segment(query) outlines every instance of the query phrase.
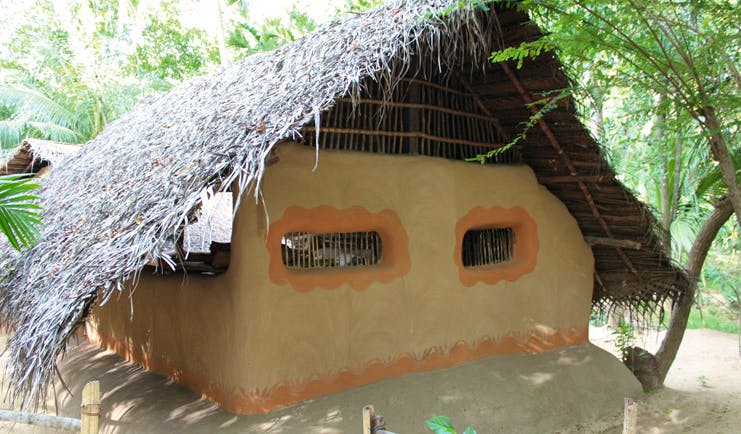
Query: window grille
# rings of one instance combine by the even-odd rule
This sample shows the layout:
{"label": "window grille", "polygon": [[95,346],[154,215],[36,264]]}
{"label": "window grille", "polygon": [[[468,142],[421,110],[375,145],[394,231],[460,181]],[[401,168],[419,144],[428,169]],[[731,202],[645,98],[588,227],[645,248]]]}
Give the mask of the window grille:
{"label": "window grille", "polygon": [[485,228],[483,229],[474,229],[467,231],[464,235],[462,245],[462,261],[464,267],[475,267],[479,266],[503,263],[513,259],[515,240],[515,234],[512,228]]}
{"label": "window grille", "polygon": [[379,263],[382,252],[381,237],[376,231],[366,232],[324,233],[292,232],[288,233],[281,238],[281,255],[283,264],[289,269],[351,268],[372,266]]}

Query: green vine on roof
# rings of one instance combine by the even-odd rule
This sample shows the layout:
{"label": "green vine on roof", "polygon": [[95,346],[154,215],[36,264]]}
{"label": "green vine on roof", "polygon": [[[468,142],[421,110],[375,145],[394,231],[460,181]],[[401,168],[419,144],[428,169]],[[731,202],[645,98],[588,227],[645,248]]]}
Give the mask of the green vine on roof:
{"label": "green vine on roof", "polygon": [[564,88],[542,93],[543,97],[524,106],[529,109],[533,107],[541,106],[536,112],[529,116],[528,120],[519,124],[520,132],[516,135],[505,145],[491,150],[484,154],[480,154],[474,157],[465,159],[466,161],[473,162],[478,162],[482,164],[486,164],[487,160],[502,154],[521,141],[526,139],[529,131],[538,124],[546,114],[557,108],[559,101],[572,95],[573,88]]}
{"label": "green vine on roof", "polygon": [[517,69],[521,69],[525,60],[538,57],[541,53],[555,50],[555,46],[552,41],[546,38],[540,38],[534,41],[528,41],[522,42],[518,47],[508,47],[502,50],[495,51],[490,55],[489,60],[493,63],[503,62],[513,60],[517,60]]}

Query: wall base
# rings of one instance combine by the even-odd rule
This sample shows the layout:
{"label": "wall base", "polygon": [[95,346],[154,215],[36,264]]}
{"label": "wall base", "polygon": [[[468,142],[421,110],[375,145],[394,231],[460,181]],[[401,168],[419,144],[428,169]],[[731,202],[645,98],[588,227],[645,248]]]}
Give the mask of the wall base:
{"label": "wall base", "polygon": [[459,343],[449,349],[432,348],[419,358],[405,353],[392,362],[371,361],[361,370],[344,370],[335,375],[309,379],[305,381],[278,385],[267,390],[251,390],[240,387],[233,390],[226,390],[198,373],[190,372],[174,365],[171,361],[157,357],[153,357],[129,342],[101,335],[90,323],[86,328],[88,339],[92,342],[116,353],[127,360],[132,361],[147,369],[169,377],[210,399],[232,413],[241,414],[258,414],[267,413],[306,400],[354,388],[410,373],[429,371],[448,368],[462,363],[494,356],[523,353],[538,353],[585,343],[588,339],[588,331],[573,329],[563,333],[557,331],[524,337],[510,335],[497,339],[484,339],[475,344]]}
{"label": "wall base", "polygon": [[469,425],[483,433],[494,432],[536,433],[562,431],[622,413],[623,397],[642,397],[641,385],[614,356],[590,344],[579,345],[538,354],[507,355],[488,358],[441,370],[407,375],[317,398],[263,415],[235,416],[187,389],[156,374],[142,371],[115,355],[89,343],[84,343],[70,351],[60,363],[61,374],[74,393],[73,398],[60,387],[60,406],[64,415],[79,414],[80,389],[88,381],[99,378],[103,392],[102,431],[139,434],[169,432],[205,433],[222,432],[249,433],[358,433],[362,426],[361,408],[371,402],[385,418],[389,430],[400,433],[427,432],[423,420],[438,415],[448,415],[459,430]]}

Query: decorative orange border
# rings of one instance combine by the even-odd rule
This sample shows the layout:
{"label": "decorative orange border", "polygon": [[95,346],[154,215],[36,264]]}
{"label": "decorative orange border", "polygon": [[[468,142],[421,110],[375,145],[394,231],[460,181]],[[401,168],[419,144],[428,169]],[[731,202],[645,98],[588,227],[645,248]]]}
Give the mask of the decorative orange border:
{"label": "decorative orange border", "polygon": [[[460,280],[466,286],[472,286],[477,283],[481,282],[493,285],[502,280],[513,281],[525,274],[533,271],[537,263],[539,244],[537,233],[537,224],[523,208],[518,206],[508,209],[496,206],[488,209],[479,206],[472,209],[456,223],[456,243],[454,251],[454,261],[458,267]],[[515,233],[514,257],[505,263],[495,264],[476,267],[464,267],[462,260],[462,246],[464,234],[469,230],[476,229],[511,227]]]}
{"label": "decorative orange border", "polygon": [[[315,288],[334,289],[347,282],[354,290],[365,290],[374,282],[387,283],[408,273],[411,266],[408,248],[408,237],[396,213],[389,209],[373,214],[364,208],[357,206],[341,210],[325,205],[310,209],[295,206],[287,207],[281,219],[271,224],[266,241],[266,246],[270,257],[269,276],[272,282],[278,285],[290,284],[294,289],[304,292]],[[309,232],[318,233],[341,232],[369,232],[376,231],[381,238],[382,252],[380,262],[373,266],[347,269],[288,270],[282,262],[280,242],[283,235],[292,232]]]}
{"label": "decorative orange border", "polygon": [[279,384],[266,390],[236,388],[229,390],[205,377],[202,373],[197,373],[185,368],[177,367],[172,360],[147,354],[141,346],[134,345],[130,340],[122,341],[101,334],[88,322],[86,329],[90,341],[117,353],[122,357],[139,364],[144,368],[167,376],[217,403],[230,412],[237,414],[264,414],[298,402],[414,372],[422,372],[451,367],[465,362],[497,355],[544,352],[588,342],[588,328],[563,331],[554,331],[544,334],[534,333],[524,336],[510,334],[499,339],[486,338],[474,344],[460,342],[447,349],[436,347],[424,352],[421,359],[405,352],[389,363],[374,359],[363,368],[356,370],[343,370],[339,373],[318,378],[314,376],[304,381]]}

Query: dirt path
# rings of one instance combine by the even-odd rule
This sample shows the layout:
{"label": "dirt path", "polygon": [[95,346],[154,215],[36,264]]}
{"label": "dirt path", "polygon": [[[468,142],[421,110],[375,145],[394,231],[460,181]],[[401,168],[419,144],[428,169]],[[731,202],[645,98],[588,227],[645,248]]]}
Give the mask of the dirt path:
{"label": "dirt path", "polygon": [[[639,433],[741,433],[741,362],[738,336],[709,330],[688,330],[676,361],[667,380],[667,388],[644,397],[639,402]],[[141,400],[141,390],[117,391],[118,396],[129,396],[115,406],[116,419],[143,406],[161,415],[161,427],[147,425],[148,432],[171,432],[173,420],[195,418],[208,419],[215,423],[212,427],[212,432],[238,425],[237,418],[229,415],[208,402],[187,391],[179,392],[178,414],[158,413],[156,407],[168,408],[174,405],[172,401]],[[163,390],[181,387],[168,380],[143,371],[112,354],[99,350],[95,354],[96,361],[85,360],[90,354],[77,354],[74,349],[65,361],[67,382],[74,382],[78,373],[94,371],[93,375],[104,375],[112,371],[132,380],[143,376],[152,377],[146,382],[154,389]],[[572,433],[621,433],[622,415],[617,412],[614,416],[594,423],[577,425],[559,432]],[[25,426],[0,423],[0,433],[46,433],[51,431]],[[593,329],[591,333],[593,343],[614,352],[609,333],[602,329]],[[653,351],[661,341],[655,333],[642,338],[637,344]],[[73,400],[61,397],[60,404],[63,414],[71,416],[77,411]],[[478,433],[483,434],[499,431],[486,427],[478,427]],[[7,355],[0,358],[0,369],[4,368]],[[5,347],[5,335],[0,337],[0,346]],[[154,396],[166,396],[155,392]]]}
{"label": "dirt path", "polygon": [[[644,397],[639,404],[638,426],[640,433],[741,433],[741,358],[738,335],[729,334],[706,329],[695,330],[687,330],[676,360],[669,373],[664,389]],[[617,415],[613,418],[602,423],[574,427],[571,432],[590,432],[621,433],[622,415]],[[616,352],[608,333],[603,329],[596,329],[591,332],[593,343],[609,351]],[[654,352],[660,344],[662,335],[658,335],[654,332],[639,337],[637,345]]]}

